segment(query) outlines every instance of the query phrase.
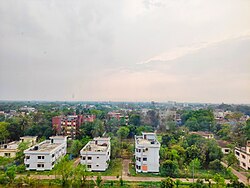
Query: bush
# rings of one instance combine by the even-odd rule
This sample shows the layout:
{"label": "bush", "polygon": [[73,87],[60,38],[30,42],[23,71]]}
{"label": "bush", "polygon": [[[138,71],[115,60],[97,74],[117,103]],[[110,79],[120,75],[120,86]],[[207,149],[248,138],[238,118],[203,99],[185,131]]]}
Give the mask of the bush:
{"label": "bush", "polygon": [[222,164],[221,164],[220,160],[216,159],[216,160],[210,162],[209,164],[209,168],[217,171],[221,171],[223,168]]}

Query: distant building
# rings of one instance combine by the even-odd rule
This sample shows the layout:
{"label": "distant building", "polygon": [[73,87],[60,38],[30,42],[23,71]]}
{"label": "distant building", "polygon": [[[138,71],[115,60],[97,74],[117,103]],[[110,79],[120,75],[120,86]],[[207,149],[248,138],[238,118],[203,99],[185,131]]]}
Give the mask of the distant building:
{"label": "distant building", "polygon": [[30,144],[28,146],[34,145],[36,142],[37,136],[25,136],[20,138],[20,141],[16,141],[5,144],[2,144],[0,147],[0,156],[5,157],[12,158],[16,157],[16,153],[18,152],[18,147],[21,142],[26,142]]}
{"label": "distant building", "polygon": [[93,141],[89,141],[82,149],[80,152],[81,158],[81,164],[85,164],[87,167],[89,171],[105,171],[108,167],[110,159],[111,149],[110,142],[110,138],[106,138],[98,137],[99,138],[94,138]]}
{"label": "distant building", "polygon": [[157,140],[156,134],[154,133],[147,133],[143,132],[142,135],[143,136],[135,136],[135,148],[136,172],[151,172],[158,173],[159,171],[159,161],[160,155],[159,157],[160,144]]}
{"label": "distant building", "polygon": [[46,140],[36,145],[31,147],[28,149],[24,151],[25,156],[24,163],[26,167],[26,170],[34,170],[38,171],[51,170],[59,159],[66,154],[67,142],[67,137],[61,136],[52,136],[54,137],[50,137],[50,140]]}
{"label": "distant building", "polygon": [[20,110],[22,112],[31,113],[32,112],[36,112],[36,109],[32,107],[31,107],[23,106],[25,107],[21,107]]}
{"label": "distant building", "polygon": [[224,155],[225,154],[229,154],[231,150],[232,149],[228,146],[230,143],[226,141],[221,140],[217,140],[218,145],[221,149]]}
{"label": "distant building", "polygon": [[96,119],[95,115],[69,115],[67,116],[56,116],[52,118],[52,125],[55,130],[56,130],[57,134],[67,136],[72,139],[74,139],[78,133],[79,128],[83,122],[92,122]]}
{"label": "distant building", "polygon": [[236,147],[235,150],[235,155],[239,162],[240,167],[241,167],[246,170],[250,170],[250,141],[247,141],[246,147],[240,147],[242,148]]}
{"label": "distant building", "polygon": [[126,125],[128,125],[129,120],[129,116],[121,113],[119,112],[109,112],[108,115],[109,119],[115,118],[115,119],[119,120],[124,119]]}
{"label": "distant building", "polygon": [[214,135],[212,133],[208,132],[199,131],[197,132],[190,132],[190,134],[194,134],[202,136],[204,138],[209,139],[213,139],[214,137]]}

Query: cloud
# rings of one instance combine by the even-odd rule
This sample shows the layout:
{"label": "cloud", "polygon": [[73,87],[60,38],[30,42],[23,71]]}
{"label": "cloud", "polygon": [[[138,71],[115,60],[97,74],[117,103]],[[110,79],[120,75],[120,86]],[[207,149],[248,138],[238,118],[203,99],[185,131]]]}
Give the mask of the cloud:
{"label": "cloud", "polygon": [[170,50],[159,54],[146,60],[136,63],[138,64],[147,64],[157,62],[163,62],[172,61],[197,52],[204,49],[209,48],[209,47],[218,45],[221,43],[231,40],[235,40],[246,39],[250,38],[250,30],[239,34],[240,35],[234,35],[217,40],[212,41],[208,42],[203,42],[194,44],[187,46],[185,46],[174,48]]}

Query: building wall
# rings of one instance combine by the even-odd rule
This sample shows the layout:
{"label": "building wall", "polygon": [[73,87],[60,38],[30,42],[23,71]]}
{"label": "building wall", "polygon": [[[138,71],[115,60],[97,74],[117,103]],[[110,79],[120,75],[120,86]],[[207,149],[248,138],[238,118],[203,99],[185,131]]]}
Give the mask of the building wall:
{"label": "building wall", "polygon": [[[66,142],[64,143],[63,143],[56,148],[54,150],[45,152],[35,151],[26,151],[24,152],[25,154],[24,164],[26,165],[26,170],[36,170],[38,171],[51,170],[59,159],[66,154],[66,150],[67,146]],[[45,166],[42,166],[38,167],[38,164],[43,165]],[[38,156],[42,156],[41,157],[39,160]],[[47,140],[43,142],[48,142],[48,140]]]}
{"label": "building wall", "polygon": [[[94,153],[90,153],[84,154],[81,155],[81,164],[85,164],[87,167],[89,171],[105,171],[108,167],[108,163],[110,159],[108,152],[104,153],[98,152]],[[91,160],[88,160],[88,157],[91,157]],[[92,166],[89,166],[90,165]]]}
{"label": "building wall", "polygon": [[4,149],[0,149],[0,156],[2,157],[15,158],[16,156],[16,154],[17,150]]}
{"label": "building wall", "polygon": [[242,152],[240,149],[236,148],[235,151],[235,155],[239,161],[239,163],[240,167],[241,167],[246,170],[250,170],[250,155],[245,152]]}

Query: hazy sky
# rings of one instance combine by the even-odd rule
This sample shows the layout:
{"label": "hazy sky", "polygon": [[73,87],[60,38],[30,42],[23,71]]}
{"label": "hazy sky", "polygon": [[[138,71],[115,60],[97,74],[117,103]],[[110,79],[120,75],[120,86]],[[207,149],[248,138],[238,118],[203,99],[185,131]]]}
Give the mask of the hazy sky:
{"label": "hazy sky", "polygon": [[170,101],[203,102],[250,103],[250,0],[244,0],[88,0],[1,0],[0,8],[0,100],[92,100],[133,101]]}

